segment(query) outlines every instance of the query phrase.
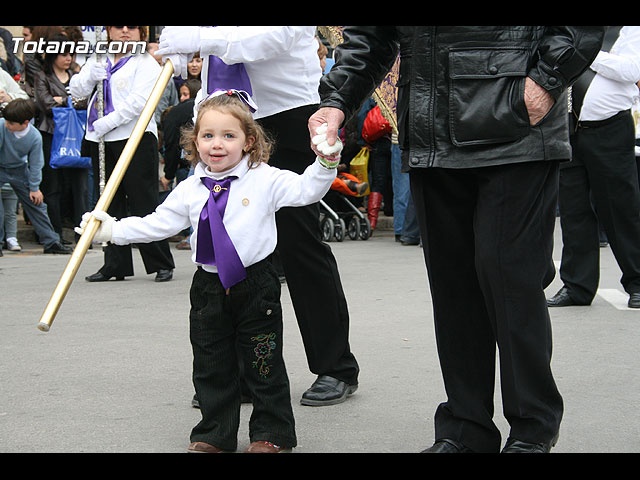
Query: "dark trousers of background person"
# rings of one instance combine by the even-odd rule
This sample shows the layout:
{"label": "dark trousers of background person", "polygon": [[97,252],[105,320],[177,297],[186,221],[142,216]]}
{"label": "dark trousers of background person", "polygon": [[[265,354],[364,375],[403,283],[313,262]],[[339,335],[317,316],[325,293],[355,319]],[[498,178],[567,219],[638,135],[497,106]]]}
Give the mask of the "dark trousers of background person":
{"label": "dark trousers of background person", "polygon": [[435,439],[451,438],[478,452],[498,452],[501,440],[500,433],[493,421],[496,350],[498,345],[503,412],[511,428],[511,436],[525,442],[548,442],[557,434],[563,411],[563,403],[550,370],[552,345],[551,328],[544,290],[556,275],[552,257],[558,182],[558,162],[529,162],[517,164],[457,170],[434,168],[410,171],[412,195],[420,227],[432,298],[437,347],[448,401],[438,405],[435,416]]}
{"label": "dark trousers of background person", "polygon": [[624,111],[606,120],[590,122],[580,122],[571,137],[572,149],[572,162],[561,168],[559,205],[563,244],[560,276],[573,301],[582,304],[590,304],[596,294],[599,282],[599,221],[606,234],[610,246],[622,273],[621,284],[628,294],[640,292],[640,194],[634,149],[635,143],[635,129],[630,111]]}
{"label": "dark trousers of background person", "polygon": [[[82,215],[89,209],[88,202],[88,169],[76,168],[63,168],[53,169],[50,165],[51,148],[53,137],[52,133],[42,132],[44,163],[42,171],[42,181],[40,187],[48,208],[48,214],[53,227],[62,239],[62,228],[65,215],[69,215],[74,225],[79,225]],[[71,191],[72,209],[68,212],[63,211],[63,196],[66,190]]]}
{"label": "dark trousers of background person", "polygon": [[[156,137],[147,131],[143,136],[137,149],[107,211],[112,216],[118,219],[130,216],[144,216],[153,212],[158,204],[159,191],[158,174],[158,154]],[[109,243],[104,249],[104,266],[98,271],[106,276],[124,277],[134,275],[131,245],[120,246]],[[171,270],[175,268],[168,241],[164,240],[155,242],[137,244],[147,274],[153,273],[159,270]],[[106,183],[126,144],[126,140],[105,142],[105,161]],[[94,187],[99,190],[99,145],[95,142],[87,142],[90,146],[93,168]]]}
{"label": "dark trousers of background person", "polygon": [[[286,207],[275,213],[278,232],[278,249],[303,341],[310,370],[317,375],[327,375],[352,385],[357,383],[359,367],[349,345],[349,313],[336,261],[329,246],[322,241],[319,223],[319,203],[303,207]],[[269,163],[276,167],[301,173],[315,161],[315,155],[310,148],[307,125],[308,119],[316,110],[317,106],[304,106],[258,120],[275,139],[275,150]]]}
{"label": "dark trousers of background person", "polygon": [[191,289],[190,336],[193,352],[193,380],[203,419],[192,429],[190,440],[205,442],[225,450],[236,450],[241,398],[238,364],[243,366],[243,379],[253,404],[249,425],[250,441],[268,441],[284,447],[296,447],[295,423],[291,403],[289,382],[282,353],[283,341],[283,326],[280,299],[281,286],[276,271],[268,259],[247,268],[247,279],[232,287],[228,296],[217,274],[205,272],[200,266],[194,275]]}

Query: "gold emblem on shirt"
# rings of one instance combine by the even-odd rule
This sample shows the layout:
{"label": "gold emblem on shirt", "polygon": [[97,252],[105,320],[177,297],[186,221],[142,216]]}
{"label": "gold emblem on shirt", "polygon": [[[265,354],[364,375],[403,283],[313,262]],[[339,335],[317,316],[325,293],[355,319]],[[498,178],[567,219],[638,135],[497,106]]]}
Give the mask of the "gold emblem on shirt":
{"label": "gold emblem on shirt", "polygon": [[249,199],[247,198],[243,198],[242,202],[243,206],[248,206],[249,204]]}

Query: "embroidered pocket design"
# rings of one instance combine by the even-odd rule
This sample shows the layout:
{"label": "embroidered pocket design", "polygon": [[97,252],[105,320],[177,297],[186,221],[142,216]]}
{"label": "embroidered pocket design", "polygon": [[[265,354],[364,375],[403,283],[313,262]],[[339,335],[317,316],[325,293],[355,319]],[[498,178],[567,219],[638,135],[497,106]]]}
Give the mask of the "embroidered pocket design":
{"label": "embroidered pocket design", "polygon": [[262,334],[252,337],[251,341],[258,342],[254,348],[257,359],[252,363],[253,367],[258,369],[259,375],[266,379],[270,372],[270,366],[267,361],[273,356],[272,352],[276,347],[275,339],[276,335],[274,332],[269,334]]}

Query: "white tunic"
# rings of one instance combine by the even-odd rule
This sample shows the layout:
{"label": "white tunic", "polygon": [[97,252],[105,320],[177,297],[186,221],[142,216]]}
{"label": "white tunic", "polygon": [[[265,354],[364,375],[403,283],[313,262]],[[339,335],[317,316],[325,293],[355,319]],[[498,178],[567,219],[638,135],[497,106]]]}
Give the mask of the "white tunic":
{"label": "white tunic", "polygon": [[[259,107],[253,118],[262,118],[295,108],[320,103],[318,89],[322,71],[317,53],[318,44],[315,38],[316,26],[222,26],[220,27],[200,27],[200,54],[203,59],[203,66],[201,76],[203,89],[206,90],[207,82],[208,55],[215,55],[227,64],[243,63],[249,77],[253,92],[252,98]],[[196,106],[202,98],[204,92],[200,91],[196,100]]]}
{"label": "white tunic", "polygon": [[[112,103],[115,110],[109,115],[116,127],[104,135],[104,140],[108,142],[122,140],[129,138],[140,115],[161,72],[161,68],[151,55],[145,54],[134,54],[126,64],[112,75],[110,81]],[[74,98],[85,98],[90,96],[97,84],[89,79],[90,64],[96,62],[96,56],[92,55],[77,75],[72,76],[70,82],[70,92]],[[145,130],[157,136],[157,127],[153,115]],[[87,129],[85,135],[87,140],[98,142],[99,139],[95,132]],[[96,99],[96,95],[92,96],[88,108],[88,113]],[[114,65],[114,59],[113,55],[108,55],[110,60]]]}

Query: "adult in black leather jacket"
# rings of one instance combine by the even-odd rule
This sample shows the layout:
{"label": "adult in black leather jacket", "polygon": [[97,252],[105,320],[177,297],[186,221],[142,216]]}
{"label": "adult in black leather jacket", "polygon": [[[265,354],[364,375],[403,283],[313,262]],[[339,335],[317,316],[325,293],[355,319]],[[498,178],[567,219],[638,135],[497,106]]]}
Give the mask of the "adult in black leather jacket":
{"label": "adult in black leather jacket", "polygon": [[496,344],[499,348],[503,411],[511,429],[503,451],[548,451],[555,444],[564,407],[550,368],[552,341],[544,290],[555,274],[552,258],[559,162],[570,160],[567,89],[590,64],[602,44],[605,27],[573,26],[359,26],[344,28],[344,42],[336,50],[336,65],[320,82],[321,108],[308,120],[311,136],[320,124],[327,123],[329,144],[344,120],[350,118],[387,73],[399,52],[401,61],[398,83],[398,126],[404,166],[410,173],[412,195],[420,225],[432,298],[438,350],[448,400],[435,410],[435,444],[426,451],[500,451],[501,434],[493,422]]}

